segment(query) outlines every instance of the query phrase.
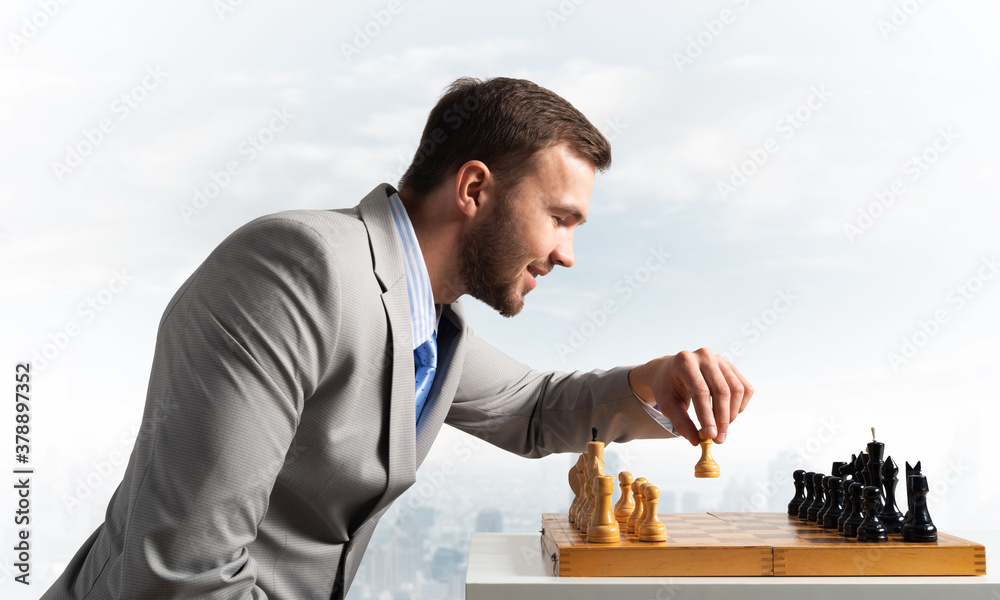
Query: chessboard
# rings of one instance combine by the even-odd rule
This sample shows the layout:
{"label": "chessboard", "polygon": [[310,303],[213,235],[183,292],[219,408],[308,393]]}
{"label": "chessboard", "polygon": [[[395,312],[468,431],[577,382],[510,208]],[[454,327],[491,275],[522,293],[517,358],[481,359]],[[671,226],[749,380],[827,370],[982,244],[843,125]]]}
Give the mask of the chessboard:
{"label": "chessboard", "polygon": [[940,532],[937,542],[910,544],[894,533],[884,542],[860,542],[782,513],[738,513],[660,514],[659,518],[667,526],[666,542],[644,542],[622,535],[618,543],[588,543],[563,513],[542,514],[542,552],[551,562],[553,575],[567,577],[606,576],[874,576],[897,575],[986,575],[985,546]]}

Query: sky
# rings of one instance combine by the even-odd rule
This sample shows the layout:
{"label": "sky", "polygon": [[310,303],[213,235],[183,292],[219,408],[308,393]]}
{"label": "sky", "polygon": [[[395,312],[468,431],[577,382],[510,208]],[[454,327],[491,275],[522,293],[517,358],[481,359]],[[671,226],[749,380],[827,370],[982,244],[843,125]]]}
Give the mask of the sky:
{"label": "sky", "polygon": [[[725,473],[719,482],[696,483],[689,473],[698,452],[681,441],[637,441],[618,449],[634,467],[701,496],[706,507],[725,489],[765,490],[772,508],[792,491],[770,492],[769,481],[797,467],[818,471],[863,449],[873,427],[897,462],[921,460],[933,488],[932,508],[942,530],[997,529],[1000,471],[989,433],[1000,414],[995,374],[1000,354],[1000,206],[995,178],[1000,43],[993,29],[1000,7],[986,2],[921,3],[904,0],[824,4],[757,1],[609,3],[600,0],[490,3],[189,1],[155,4],[106,0],[65,4],[18,0],[4,4],[0,58],[0,289],[0,364],[12,375],[17,363],[32,360],[31,465],[36,469],[37,537],[52,540],[35,554],[38,586],[46,585],[97,524],[122,473],[142,411],[158,320],[179,285],[229,233],[254,217],[283,210],[351,207],[383,180],[395,185],[415,150],[427,114],[449,82],[461,76],[527,78],[556,92],[578,107],[612,141],[613,167],[597,177],[587,225],[575,233],[576,266],[546,276],[510,322],[474,300],[464,300],[474,331],[513,357],[541,370],[608,369],[704,346],[732,360],[757,389],[754,399],[715,453]],[[547,457],[536,464],[478,445],[472,463],[512,476],[565,471],[571,458]],[[445,461],[467,435],[445,428],[427,463]],[[0,557],[0,587],[11,589],[8,555]],[[13,402],[0,409],[0,420],[15,427]],[[17,531],[5,518],[0,541],[12,540]],[[16,497],[8,490],[1,503],[12,511]]]}

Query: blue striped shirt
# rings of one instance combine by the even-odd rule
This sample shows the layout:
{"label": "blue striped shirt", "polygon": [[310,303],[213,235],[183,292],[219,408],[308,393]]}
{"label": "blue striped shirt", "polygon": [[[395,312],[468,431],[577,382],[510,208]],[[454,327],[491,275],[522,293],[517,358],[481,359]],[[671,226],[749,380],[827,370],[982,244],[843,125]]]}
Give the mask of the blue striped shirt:
{"label": "blue striped shirt", "polygon": [[395,227],[402,247],[412,327],[413,349],[417,348],[436,333],[439,315],[435,305],[428,272],[411,222],[398,195],[394,193],[388,200]]}

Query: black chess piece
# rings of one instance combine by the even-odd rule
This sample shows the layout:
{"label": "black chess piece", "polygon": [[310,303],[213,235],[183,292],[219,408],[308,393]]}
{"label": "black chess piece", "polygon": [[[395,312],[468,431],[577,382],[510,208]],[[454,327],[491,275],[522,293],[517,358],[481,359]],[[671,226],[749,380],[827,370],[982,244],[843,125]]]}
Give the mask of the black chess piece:
{"label": "black chess piece", "polygon": [[858,478],[865,486],[872,485],[869,481],[869,475],[867,465],[870,458],[868,454],[864,452],[859,454],[857,465],[858,469]]}
{"label": "black chess piece", "polygon": [[884,444],[874,440],[867,445],[869,459],[867,464],[868,480],[868,485],[875,487],[878,491],[878,505],[875,510],[880,514],[884,506],[884,496],[882,476],[881,470],[883,465],[884,449]]}
{"label": "black chess piece", "polygon": [[918,542],[923,543],[936,542],[938,538],[936,526],[932,522],[927,506],[927,501],[926,497],[929,490],[926,477],[922,474],[910,475],[907,479],[907,485],[912,495],[912,507],[910,521],[902,526],[903,541],[908,542]]}
{"label": "black chess piece", "polygon": [[879,518],[878,503],[879,505],[880,492],[878,488],[874,486],[866,486],[863,490],[865,509],[865,517],[862,523],[859,525],[857,534],[859,542],[873,542],[888,541],[888,530]]}
{"label": "black chess piece", "polygon": [[846,462],[835,475],[837,475],[844,479],[856,477],[857,471],[855,464],[857,458],[856,454],[852,454],[850,461]]}
{"label": "black chess piece", "polygon": [[842,495],[844,508],[840,517],[838,518],[837,527],[838,532],[842,534],[844,531],[844,524],[852,511],[850,501],[850,497],[849,488],[851,484],[857,482],[856,479],[851,479],[844,477],[842,484]]}
{"label": "black chess piece", "polygon": [[865,514],[862,491],[865,486],[859,482],[854,482],[849,486],[850,502],[850,513],[844,522],[843,536],[851,538],[857,537],[859,527],[864,520]]}
{"label": "black chess piece", "polygon": [[841,478],[840,472],[848,463],[841,461],[836,461],[832,463],[831,472],[831,476],[826,479],[824,486],[826,495],[824,504],[818,515],[817,523],[821,526],[824,525],[826,516],[832,507],[833,498],[831,493],[830,480],[834,478]]}
{"label": "black chess piece", "polygon": [[843,479],[839,477],[831,477],[829,483],[829,493],[832,499],[830,509],[824,514],[823,521],[823,528],[831,530],[838,529],[838,523],[845,510],[844,504]]}
{"label": "black chess piece", "polygon": [[804,475],[804,485],[806,493],[806,497],[800,506],[797,515],[799,519],[806,520],[807,518],[807,512],[809,507],[814,499],[814,488],[812,484],[813,472],[806,472]]}
{"label": "black chess piece", "polygon": [[824,476],[821,483],[824,494],[824,502],[817,514],[817,524],[823,526],[826,514],[831,508],[833,498],[832,495],[832,490],[830,486],[830,481],[835,477],[829,476]]}
{"label": "black chess piece", "polygon": [[909,477],[913,475],[921,475],[921,463],[919,460],[912,468],[908,462],[905,463],[906,477],[904,481],[905,487],[907,494],[907,507],[908,509],[904,517],[903,526],[910,522],[913,509],[913,501],[911,488],[909,484]]}
{"label": "black chess piece", "polygon": [[806,472],[800,469],[793,472],[793,481],[795,488],[795,493],[793,498],[788,505],[788,515],[797,516],[799,508],[805,499],[804,488],[805,490],[804,477]]}
{"label": "black chess piece", "polygon": [[815,523],[817,520],[819,511],[822,507],[825,501],[825,490],[823,486],[823,479],[825,475],[821,473],[814,473],[812,479],[814,491],[813,496],[813,500],[807,511],[807,521]]}
{"label": "black chess piece", "polygon": [[880,519],[890,533],[900,533],[904,520],[904,516],[899,510],[896,501],[896,489],[898,481],[897,476],[899,469],[890,456],[888,457],[881,470],[885,493],[885,503],[879,515]]}

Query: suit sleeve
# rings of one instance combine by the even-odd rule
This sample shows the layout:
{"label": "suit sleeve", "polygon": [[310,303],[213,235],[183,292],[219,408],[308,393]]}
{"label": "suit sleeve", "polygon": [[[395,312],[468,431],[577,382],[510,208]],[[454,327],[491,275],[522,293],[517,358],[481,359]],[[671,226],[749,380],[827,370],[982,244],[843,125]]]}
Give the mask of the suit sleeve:
{"label": "suit sleeve", "polygon": [[176,295],[161,320],[143,420],[135,451],[138,466],[129,491],[129,516],[122,540],[120,598],[266,599],[264,591],[256,584],[257,566],[247,547],[256,537],[258,526],[267,511],[270,493],[296,430],[304,404],[324,377],[336,348],[338,282],[328,242],[309,227],[297,221],[275,219],[247,224],[224,241]]}
{"label": "suit sleeve", "polygon": [[632,391],[628,381],[629,367],[569,373],[537,371],[511,358],[477,337],[466,327],[467,349],[464,356],[461,379],[446,423],[518,455],[534,458],[561,452],[582,452],[591,438],[591,427],[599,427],[601,441],[618,443],[640,438],[676,438],[668,422],[661,416],[659,422]]}

